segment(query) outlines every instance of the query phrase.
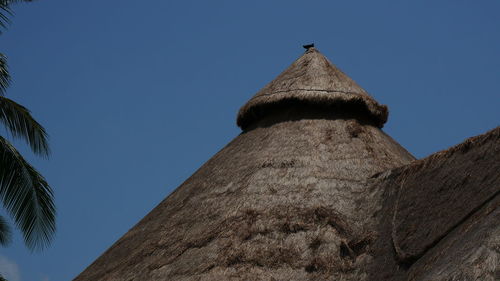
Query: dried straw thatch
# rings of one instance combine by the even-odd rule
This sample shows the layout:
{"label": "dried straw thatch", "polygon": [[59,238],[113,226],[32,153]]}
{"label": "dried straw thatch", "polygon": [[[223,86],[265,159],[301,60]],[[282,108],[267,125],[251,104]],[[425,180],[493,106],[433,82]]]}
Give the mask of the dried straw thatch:
{"label": "dried straw thatch", "polygon": [[[240,124],[245,130],[205,164],[82,273],[75,280],[341,280],[362,280],[367,276],[366,267],[374,259],[367,251],[375,237],[368,227],[373,207],[371,201],[372,191],[367,188],[367,180],[371,175],[408,163],[415,158],[378,128],[386,119],[386,107],[380,106],[350,79],[332,66],[319,52],[312,50],[303,55],[292,67],[292,72],[305,74],[291,79],[283,74],[266,88],[296,84],[292,80],[307,82],[311,89],[318,85],[318,92],[296,91],[277,93],[263,90],[242,109],[238,118]],[[276,93],[267,102],[281,101],[265,111],[258,111],[259,103],[267,103],[262,93]]]}
{"label": "dried straw thatch", "polygon": [[405,166],[383,173],[374,179],[373,190],[379,190],[380,209],[374,219],[378,224],[378,238],[371,249],[378,258],[372,265],[370,280],[472,280],[491,281],[500,280],[500,195],[500,126],[486,134],[471,138],[456,146]]}
{"label": "dried straw thatch", "polygon": [[299,101],[306,103],[324,106],[331,106],[333,110],[338,110],[339,104],[341,108],[346,104],[372,117],[380,129],[387,120],[388,114],[387,106],[379,104],[363,89],[334,65],[316,49],[313,47],[307,50],[305,54],[298,59],[274,80],[268,84],[262,89],[245,105],[240,110],[237,120],[237,124],[243,129],[262,117],[267,115],[269,111],[273,111],[275,105],[290,101]]}
{"label": "dried straw thatch", "polygon": [[387,117],[387,108],[379,105],[350,79],[332,65],[316,50],[310,49],[279,77],[264,88],[241,109],[237,121],[244,131],[206,163],[74,280],[81,281],[144,280],[389,280],[493,280],[498,275],[500,232],[498,225],[500,177],[500,128],[418,162],[401,146],[380,130]]}

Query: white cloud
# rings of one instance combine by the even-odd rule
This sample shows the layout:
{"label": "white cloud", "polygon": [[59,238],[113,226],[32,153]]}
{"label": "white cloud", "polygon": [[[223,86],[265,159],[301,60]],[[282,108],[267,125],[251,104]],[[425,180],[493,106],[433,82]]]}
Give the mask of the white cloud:
{"label": "white cloud", "polygon": [[17,264],[14,262],[5,257],[0,255],[0,272],[3,276],[3,277],[9,281],[21,281],[19,268]]}

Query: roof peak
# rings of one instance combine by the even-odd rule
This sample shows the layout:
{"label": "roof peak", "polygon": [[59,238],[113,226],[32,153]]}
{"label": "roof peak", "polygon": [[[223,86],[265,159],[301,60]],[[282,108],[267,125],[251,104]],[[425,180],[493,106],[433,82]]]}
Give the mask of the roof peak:
{"label": "roof peak", "polygon": [[347,108],[352,109],[353,104],[372,119],[377,126],[381,128],[387,119],[388,112],[386,106],[378,103],[362,88],[333,64],[311,44],[302,46],[306,49],[305,53],[277,77],[263,88],[240,109],[237,120],[237,123],[243,130],[253,123],[269,113],[272,108],[276,105],[282,106],[284,102],[297,101],[312,105],[316,104],[322,107],[331,107],[331,109],[337,111],[342,110],[342,104],[350,104]]}

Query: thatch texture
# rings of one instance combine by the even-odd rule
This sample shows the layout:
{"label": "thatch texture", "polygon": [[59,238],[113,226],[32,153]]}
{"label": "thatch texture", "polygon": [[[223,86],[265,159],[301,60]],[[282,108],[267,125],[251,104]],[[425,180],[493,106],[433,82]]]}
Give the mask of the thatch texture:
{"label": "thatch texture", "polygon": [[375,124],[381,129],[387,120],[388,114],[387,106],[379,104],[363,89],[334,65],[315,48],[309,48],[304,54],[275,79],[258,92],[251,100],[240,109],[237,120],[237,124],[243,129],[274,110],[274,106],[291,100],[318,105],[327,106],[331,106],[331,111],[336,111],[339,104],[343,106],[344,104],[353,105],[356,109],[373,119]]}
{"label": "thatch texture", "polygon": [[498,226],[500,175],[500,128],[445,151],[417,161],[401,146],[380,130],[387,117],[388,111],[314,49],[310,50],[248,102],[238,114],[238,123],[244,131],[207,162],[74,280],[127,281],[170,280],[183,281],[206,280],[357,280],[494,280],[498,275],[500,230]]}
{"label": "thatch texture", "polygon": [[378,258],[373,267],[371,280],[500,280],[500,227],[498,223],[500,215],[500,127],[483,135],[471,138],[456,146],[413,163],[382,174],[376,178],[372,188],[379,191],[381,209],[377,213],[375,221],[379,221],[378,239],[372,249]]}
{"label": "thatch texture", "polygon": [[414,159],[409,153],[376,127],[344,114],[340,116],[329,111],[301,105],[290,105],[287,110],[270,113],[250,130],[238,136],[204,165],[80,275],[76,280],[341,280],[363,280],[367,275],[365,268],[374,259],[367,252],[374,237],[365,226],[371,217],[371,190],[367,188],[366,179],[376,173],[408,163]]}

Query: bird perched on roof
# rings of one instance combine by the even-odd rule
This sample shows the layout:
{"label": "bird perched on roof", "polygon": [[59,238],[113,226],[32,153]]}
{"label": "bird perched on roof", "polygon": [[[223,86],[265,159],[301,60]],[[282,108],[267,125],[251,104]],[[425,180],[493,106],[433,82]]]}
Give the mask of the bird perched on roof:
{"label": "bird perched on roof", "polygon": [[309,49],[314,47],[314,43],[310,43],[312,44],[303,45],[303,49],[304,47],[306,50],[310,50]]}

